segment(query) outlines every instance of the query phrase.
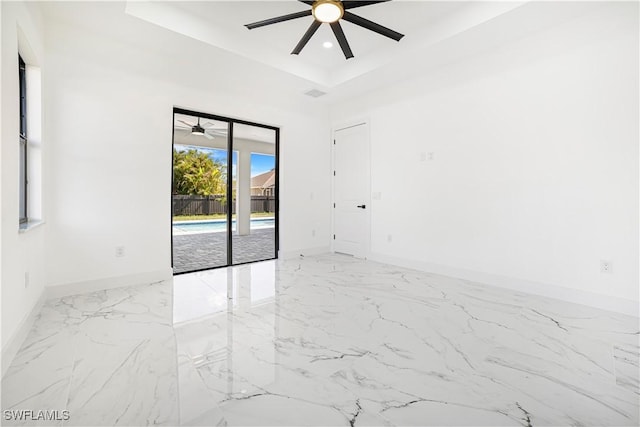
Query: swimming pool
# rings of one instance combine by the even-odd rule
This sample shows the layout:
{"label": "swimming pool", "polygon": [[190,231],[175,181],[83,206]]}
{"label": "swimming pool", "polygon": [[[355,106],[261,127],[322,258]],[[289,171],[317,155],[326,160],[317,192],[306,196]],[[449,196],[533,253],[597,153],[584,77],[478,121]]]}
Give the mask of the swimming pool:
{"label": "swimming pool", "polygon": [[[173,222],[173,234],[193,234],[202,233],[223,232],[227,230],[227,224],[226,220],[208,220],[204,221],[187,221]],[[250,229],[256,229],[273,228],[275,225],[275,220],[272,216],[268,218],[259,218],[250,220]],[[232,220],[232,230],[235,231],[236,227],[236,221]]]}

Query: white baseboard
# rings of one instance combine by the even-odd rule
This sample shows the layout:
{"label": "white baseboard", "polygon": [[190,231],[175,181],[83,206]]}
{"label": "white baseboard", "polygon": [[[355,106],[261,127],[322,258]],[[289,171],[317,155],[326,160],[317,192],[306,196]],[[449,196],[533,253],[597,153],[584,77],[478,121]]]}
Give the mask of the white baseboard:
{"label": "white baseboard", "polygon": [[330,249],[329,246],[321,246],[323,247],[305,248],[300,249],[285,251],[279,251],[278,255],[279,259],[283,259],[284,260],[296,258],[301,255],[306,256],[318,255],[328,253],[330,253]]}
{"label": "white baseboard", "polygon": [[442,275],[513,290],[526,293],[583,305],[636,317],[639,317],[640,302],[596,293],[520,279],[467,270],[420,261],[404,259],[376,253],[372,253],[368,255],[369,260]]}
{"label": "white baseboard", "polygon": [[58,298],[66,296],[75,295],[116,288],[156,282],[171,279],[173,275],[173,270],[170,268],[155,271],[128,275],[98,279],[58,285],[50,285],[45,288],[46,299]]}
{"label": "white baseboard", "polygon": [[46,299],[44,290],[27,316],[23,319],[14,333],[2,349],[1,357],[2,363],[1,370],[1,375],[3,377],[30,331],[38,314],[39,314]]}

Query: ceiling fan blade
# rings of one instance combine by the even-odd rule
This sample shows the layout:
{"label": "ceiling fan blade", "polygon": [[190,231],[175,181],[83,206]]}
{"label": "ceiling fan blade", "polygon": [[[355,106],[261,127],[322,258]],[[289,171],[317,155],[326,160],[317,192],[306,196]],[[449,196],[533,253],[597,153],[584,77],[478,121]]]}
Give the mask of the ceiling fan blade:
{"label": "ceiling fan blade", "polygon": [[209,133],[205,131],[204,134],[205,137],[210,140],[214,139],[214,136],[209,134]]}
{"label": "ceiling fan blade", "polygon": [[195,125],[193,124],[191,124],[179,119],[177,121],[181,123],[182,123],[190,128],[191,128]]}
{"label": "ceiling fan blade", "polygon": [[313,5],[314,1],[304,0],[297,0],[299,1],[306,4],[311,5]]}
{"label": "ceiling fan blade", "polygon": [[404,35],[397,32],[381,25],[349,12],[345,10],[343,17],[343,19],[347,21],[390,38],[396,41],[400,41],[404,36]]}
{"label": "ceiling fan blade", "polygon": [[345,35],[339,22],[337,21],[330,24],[331,28],[332,29],[337,40],[344,54],[346,59],[353,58],[354,56],[348,43]]}
{"label": "ceiling fan blade", "polygon": [[[208,121],[206,122],[201,124],[201,125],[203,128],[212,129],[216,126],[216,124],[210,121]],[[218,128],[221,129],[226,129],[226,127],[224,128]]]}
{"label": "ceiling fan blade", "polygon": [[342,1],[342,5],[345,10],[359,7],[382,3],[390,1],[391,0],[374,0],[370,1]]}
{"label": "ceiling fan blade", "polygon": [[303,17],[308,16],[312,14],[312,10],[307,10],[298,12],[281,16],[260,21],[244,25],[250,30],[256,28],[269,25],[286,21]]}
{"label": "ceiling fan blade", "polygon": [[176,124],[175,129],[186,130],[191,130],[192,128],[191,126],[187,127],[185,126],[177,125]]}
{"label": "ceiling fan blade", "polygon": [[292,54],[298,55],[302,50],[321,25],[321,22],[314,20],[294,49],[291,53]]}

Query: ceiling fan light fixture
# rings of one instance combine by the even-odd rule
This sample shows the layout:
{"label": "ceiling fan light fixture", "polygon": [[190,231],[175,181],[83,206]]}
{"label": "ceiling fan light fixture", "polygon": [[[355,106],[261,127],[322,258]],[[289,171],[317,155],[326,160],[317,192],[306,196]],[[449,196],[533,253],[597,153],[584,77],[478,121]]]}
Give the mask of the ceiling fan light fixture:
{"label": "ceiling fan light fixture", "polygon": [[315,19],[323,23],[332,23],[337,21],[342,18],[344,13],[344,9],[340,1],[332,0],[318,0],[313,4],[312,9],[312,13]]}
{"label": "ceiling fan light fixture", "polygon": [[402,39],[404,35],[351,12],[351,9],[389,2],[389,0],[348,1],[332,0],[297,0],[312,7],[309,9],[251,23],[244,25],[250,30],[261,27],[305,17],[312,15],[314,19],[295,47],[291,52],[292,55],[299,55],[323,23],[328,23],[344,55],[347,60],[354,57],[349,43],[340,23],[341,19],[368,30],[397,41]]}

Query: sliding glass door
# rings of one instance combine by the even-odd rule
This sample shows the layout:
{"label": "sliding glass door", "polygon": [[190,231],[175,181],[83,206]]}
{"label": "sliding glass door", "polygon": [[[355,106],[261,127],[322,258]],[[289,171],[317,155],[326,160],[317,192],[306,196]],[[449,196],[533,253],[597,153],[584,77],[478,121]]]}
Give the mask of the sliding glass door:
{"label": "sliding glass door", "polygon": [[173,152],[172,219],[173,257],[174,274],[223,266],[228,264],[228,210],[229,204],[226,195],[228,184],[229,122],[207,119],[196,115],[175,113],[174,118]]}
{"label": "sliding glass door", "polygon": [[232,264],[238,264],[275,258],[276,238],[275,227],[276,203],[276,130],[250,125],[233,123],[233,148],[237,155],[233,159],[234,181],[234,195],[236,211],[234,231],[232,235]]}
{"label": "sliding glass door", "polygon": [[277,216],[278,170],[277,158],[279,138],[279,130],[273,127],[175,108],[174,113],[172,183],[172,263],[175,274],[202,270],[276,258],[278,245],[277,228],[278,220]]}

